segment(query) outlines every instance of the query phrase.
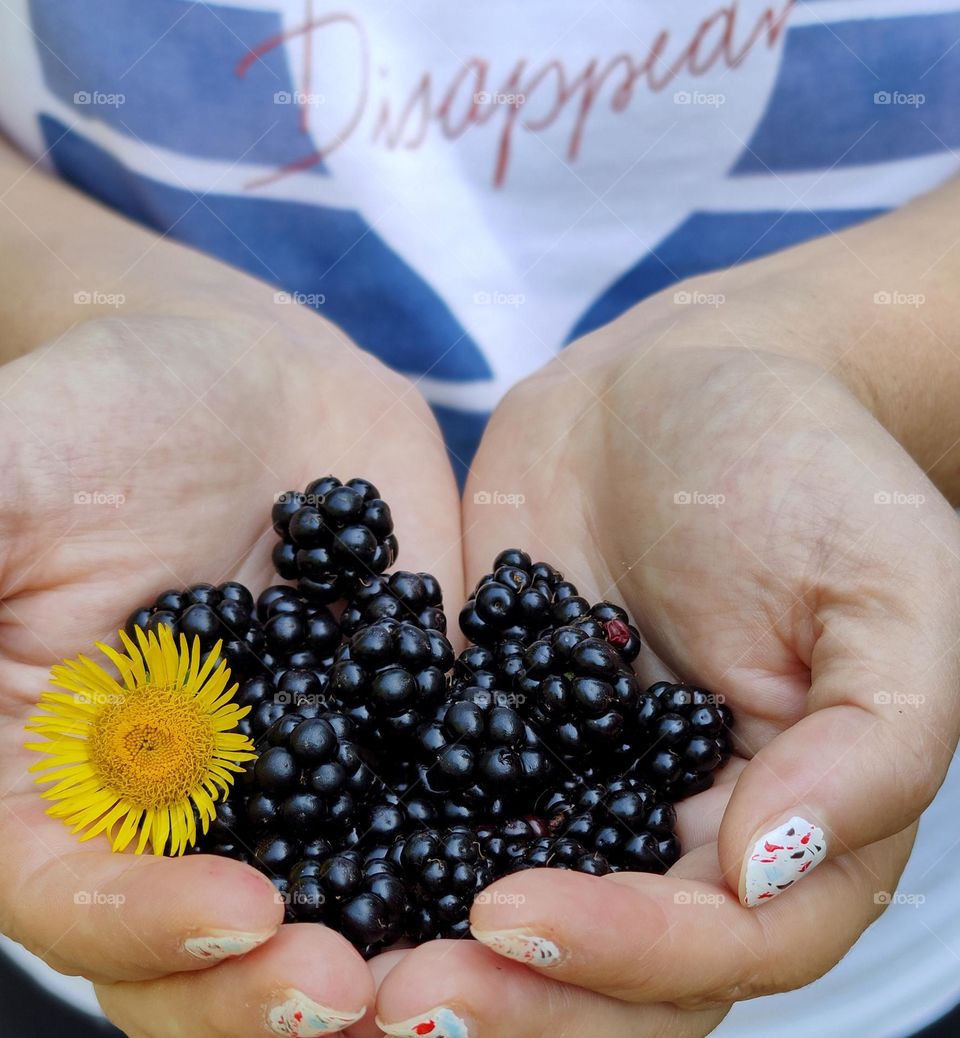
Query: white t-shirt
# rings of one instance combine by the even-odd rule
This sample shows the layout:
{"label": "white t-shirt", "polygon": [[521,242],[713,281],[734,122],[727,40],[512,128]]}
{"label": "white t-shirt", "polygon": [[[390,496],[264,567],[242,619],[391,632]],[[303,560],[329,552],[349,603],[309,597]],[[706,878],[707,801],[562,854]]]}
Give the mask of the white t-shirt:
{"label": "white t-shirt", "polygon": [[[567,342],[613,318],[651,293],[699,272],[734,264],[878,215],[941,183],[960,169],[960,3],[941,0],[684,0],[680,4],[643,0],[419,0],[237,0],[197,4],[179,0],[5,0],[0,6],[0,128],[26,152],[111,207],[275,284],[280,302],[293,299],[313,306],[387,363],[414,376],[436,410],[458,471],[464,473],[490,410],[510,385],[545,362]],[[926,820],[903,890],[927,902],[895,904],[838,968],[811,991],[738,1006],[719,1034],[902,1037],[960,999],[960,893],[952,875],[949,837],[959,784],[956,773]],[[679,288],[677,305],[707,305]]]}

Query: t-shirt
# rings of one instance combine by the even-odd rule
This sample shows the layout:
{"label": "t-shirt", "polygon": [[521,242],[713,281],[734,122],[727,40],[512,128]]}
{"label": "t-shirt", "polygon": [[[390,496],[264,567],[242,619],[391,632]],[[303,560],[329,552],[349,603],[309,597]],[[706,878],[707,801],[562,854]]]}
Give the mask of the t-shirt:
{"label": "t-shirt", "polygon": [[655,3],[651,0],[483,2],[302,0],[189,3],[182,0],[7,0],[0,8],[4,47],[0,124],[23,148],[108,205],[274,284],[283,297],[315,307],[388,364],[415,377],[440,417],[455,463],[463,472],[491,408],[514,381],[538,368],[567,342],[603,324],[653,292],[697,272],[723,267],[838,229],[898,205],[955,173],[959,146],[960,4],[928,0],[836,0]]}
{"label": "t-shirt", "polygon": [[[606,323],[653,292],[673,286],[677,306],[715,306],[720,301],[677,284],[694,274],[742,262],[881,214],[951,177],[960,165],[960,4],[933,0],[680,0],[523,0],[276,0],[191,3],[184,0],[5,0],[0,6],[0,126],[23,150],[104,203],[163,233],[242,268],[275,286],[277,305],[311,305],[392,367],[415,377],[440,419],[455,466],[463,475],[491,409],[514,382],[542,366],[568,342]],[[777,1033],[896,1037],[960,997],[960,970],[951,969],[943,935],[907,941],[902,928],[885,922],[871,931],[880,958],[898,964],[896,986],[875,974],[834,971],[846,981],[775,1020]],[[770,1034],[749,1005],[735,1011],[723,1034]],[[960,894],[943,880],[935,926],[960,919]],[[859,1005],[876,1025],[838,1028],[843,1002]],[[952,859],[930,860],[923,882],[941,883]]]}

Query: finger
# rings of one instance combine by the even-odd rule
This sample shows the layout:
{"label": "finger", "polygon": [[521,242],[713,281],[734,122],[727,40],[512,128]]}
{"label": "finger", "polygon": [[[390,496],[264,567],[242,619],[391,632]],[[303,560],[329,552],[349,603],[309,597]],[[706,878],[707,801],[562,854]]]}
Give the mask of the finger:
{"label": "finger", "polygon": [[475,942],[433,941],[413,951],[390,972],[379,993],[376,1019],[385,1033],[403,1038],[542,1038],[543,1034],[602,1035],[606,1038],[652,1038],[668,1034],[677,1038],[702,1035],[718,1024],[723,1012],[684,1013],[672,1006],[660,1005],[639,1007],[569,986],[538,975],[520,965],[503,960]]}
{"label": "finger", "polygon": [[[367,965],[373,978],[374,990],[378,993],[388,975],[403,959],[412,949],[405,948],[381,953],[368,961]],[[376,1007],[374,999],[363,1018],[348,1028],[345,1033],[350,1038],[382,1038],[383,1033],[376,1021]]]}
{"label": "finger", "polygon": [[[652,1003],[668,1000],[684,1005],[715,1005],[804,985],[830,968],[884,907],[878,889],[893,889],[913,839],[908,832],[869,848],[858,856],[831,860],[791,897],[775,903],[762,913],[751,912],[730,895],[721,877],[714,847],[702,847],[675,866],[676,875],[658,876],[624,873],[601,878],[560,871],[529,871],[500,881],[490,888],[490,896],[474,903],[470,924],[475,937],[504,957],[523,963],[552,978],[629,1001]],[[712,879],[687,877],[687,870]]]}
{"label": "finger", "polygon": [[271,882],[247,866],[226,859],[203,855],[171,859],[80,849],[62,826],[46,817],[36,794],[24,793],[0,806],[0,929],[63,973],[79,973],[97,980],[133,980],[201,969],[223,959],[244,954],[268,940],[281,924],[283,911]]}
{"label": "finger", "polygon": [[340,1032],[363,1017],[374,996],[373,981],[365,964],[344,938],[329,929],[313,924],[284,925],[269,943],[243,958],[201,973],[181,974],[151,981],[127,982],[97,986],[97,996],[107,1016],[128,1035],[161,1038],[201,1035],[207,1038],[273,1035],[301,1038]]}
{"label": "finger", "polygon": [[951,761],[960,725],[960,666],[955,651],[943,652],[957,637],[945,620],[955,615],[946,590],[937,595],[935,582],[929,584],[908,623],[882,594],[864,585],[855,608],[837,603],[822,611],[823,627],[811,659],[812,683],[806,716],[759,751],[740,776],[721,825],[719,845],[721,863],[729,885],[749,907],[768,902],[806,876],[824,859],[856,850],[901,831],[915,821],[934,796]]}

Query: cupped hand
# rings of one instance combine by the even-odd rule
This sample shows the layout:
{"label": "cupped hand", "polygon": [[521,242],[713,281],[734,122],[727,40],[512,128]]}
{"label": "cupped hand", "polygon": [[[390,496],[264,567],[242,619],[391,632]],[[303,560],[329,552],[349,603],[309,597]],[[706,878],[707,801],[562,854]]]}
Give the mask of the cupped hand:
{"label": "cupped hand", "polygon": [[112,853],[103,837],[81,845],[62,823],[49,818],[26,768],[38,758],[24,749],[24,724],[47,682],[50,665],[114,637],[126,614],[164,589],[201,581],[241,580],[257,592],[272,581],[270,509],[274,495],[328,472],[372,479],[394,506],[402,565],[435,572],[455,599],[461,588],[459,502],[439,432],[415,388],[351,345],[313,314],[264,305],[260,314],[251,297],[269,290],[249,283],[244,304],[227,317],[125,316],[78,325],[48,345],[0,369],[0,438],[4,444],[0,518],[0,929],[63,972],[90,977],[109,1017],[130,1036],[312,1034],[339,1030],[372,1007],[374,988],[369,968],[341,936],[318,926],[281,926],[283,912],[270,882],[246,865],[204,855],[173,859]]}
{"label": "cupped hand", "polygon": [[[490,423],[465,494],[466,577],[475,581],[502,547],[517,546],[562,568],[589,599],[612,598],[628,607],[645,636],[639,671],[649,682],[672,675],[722,695],[736,716],[736,755],[715,787],[679,805],[679,831],[686,854],[665,877],[626,873],[602,878],[536,870],[502,880],[472,909],[472,927],[488,947],[425,948],[410,953],[380,988],[378,1012],[390,1033],[403,1034],[426,1015],[474,1037],[527,1038],[546,1033],[706,1034],[732,1001],[804,985],[835,965],[889,899],[912,847],[916,820],[940,785],[955,747],[960,719],[956,633],[960,619],[960,524],[947,502],[845,385],[816,366],[779,351],[744,348],[737,337],[704,335],[703,326],[646,318],[643,308],[569,348],[548,368],[510,393]],[[751,342],[763,338],[763,329],[750,325]]]}

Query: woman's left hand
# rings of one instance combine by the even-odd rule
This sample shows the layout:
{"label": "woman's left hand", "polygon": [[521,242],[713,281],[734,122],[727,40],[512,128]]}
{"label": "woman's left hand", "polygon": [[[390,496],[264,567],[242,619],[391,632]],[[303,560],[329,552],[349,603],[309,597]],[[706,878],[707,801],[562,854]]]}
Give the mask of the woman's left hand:
{"label": "woman's left hand", "polygon": [[[483,945],[439,943],[414,950],[385,978],[378,999],[378,1018],[387,1034],[522,1038],[545,1034],[702,1035],[714,1028],[732,1001],[805,985],[834,966],[888,902],[910,851],[917,819],[941,784],[956,745],[960,712],[956,642],[960,620],[960,525],[945,499],[847,387],[815,365],[786,356],[779,341],[765,352],[703,337],[702,325],[646,323],[642,308],[568,349],[548,368],[510,394],[494,415],[472,473],[464,508],[467,577],[476,579],[501,547],[518,546],[561,567],[588,598],[623,601],[645,635],[641,674],[651,681],[672,674],[724,696],[736,716],[737,754],[715,787],[680,804],[680,834],[686,854],[667,876],[627,874],[601,878],[554,871],[525,872],[499,881],[476,901],[470,921]],[[487,504],[493,489],[523,502],[515,508]]]}

